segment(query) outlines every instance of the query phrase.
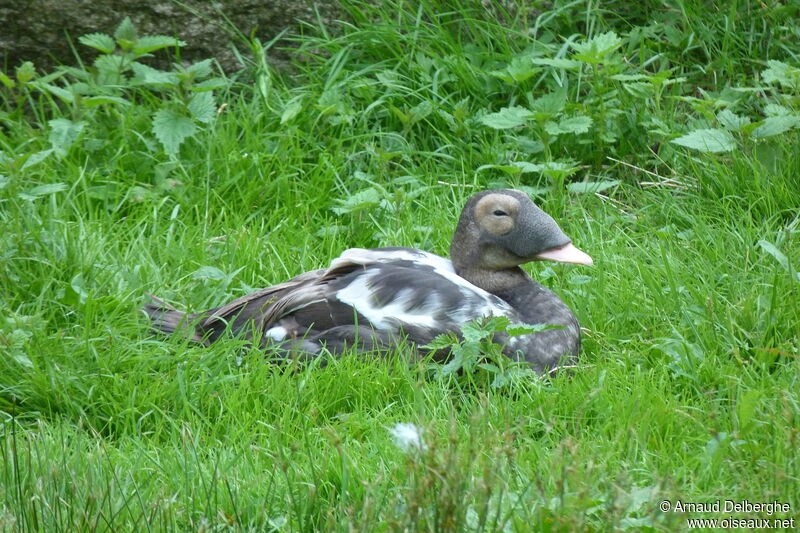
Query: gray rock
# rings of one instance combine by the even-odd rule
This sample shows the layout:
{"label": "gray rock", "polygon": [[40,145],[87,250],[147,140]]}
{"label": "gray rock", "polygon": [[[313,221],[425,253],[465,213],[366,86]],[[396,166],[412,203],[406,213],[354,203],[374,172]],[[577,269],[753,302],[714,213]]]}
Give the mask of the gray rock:
{"label": "gray rock", "polygon": [[[318,14],[325,23],[331,23],[342,15],[339,3],[333,0],[224,0],[217,2],[206,0],[183,0],[180,5],[170,0],[106,0],[99,2],[84,0],[0,0],[0,53],[7,69],[11,70],[24,61],[33,61],[40,73],[56,64],[76,64],[75,54],[69,42],[77,49],[84,61],[93,59],[95,52],[77,42],[77,38],[85,34],[97,32],[111,34],[124,17],[129,16],[142,35],[165,35],[179,38],[188,44],[181,51],[181,59],[191,61],[212,57],[216,58],[225,70],[234,71],[241,67],[232,50],[232,45],[237,39],[231,29],[231,23],[243,34],[248,36],[252,33],[265,43],[287,28],[294,29],[300,20],[314,22]],[[269,56],[279,61],[286,59],[286,54],[272,49]],[[241,49],[246,48],[246,44],[240,41],[235,44]],[[166,55],[162,52],[158,52],[160,59]]]}

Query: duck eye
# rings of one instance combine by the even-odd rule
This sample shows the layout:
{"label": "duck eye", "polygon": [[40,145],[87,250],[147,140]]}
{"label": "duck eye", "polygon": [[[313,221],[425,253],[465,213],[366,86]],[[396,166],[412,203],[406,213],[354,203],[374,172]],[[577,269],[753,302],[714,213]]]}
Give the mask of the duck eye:
{"label": "duck eye", "polygon": [[498,216],[508,216],[507,213],[499,209],[498,209],[493,212],[493,215]]}

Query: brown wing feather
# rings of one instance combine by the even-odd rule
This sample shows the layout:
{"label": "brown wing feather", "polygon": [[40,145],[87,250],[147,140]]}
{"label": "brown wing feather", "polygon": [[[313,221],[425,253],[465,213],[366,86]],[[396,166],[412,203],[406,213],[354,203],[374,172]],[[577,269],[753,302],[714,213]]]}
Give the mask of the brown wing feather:
{"label": "brown wing feather", "polygon": [[[159,298],[151,295],[151,301],[145,305],[144,311],[153,321],[153,327],[165,333],[170,333],[188,328],[194,322],[194,331],[191,339],[198,342],[213,342],[229,329],[235,333],[243,333],[250,339],[254,333],[261,335],[271,327],[300,309],[312,309],[316,306],[328,309],[327,299],[331,296],[326,291],[328,283],[357,269],[366,269],[369,263],[359,259],[354,260],[340,257],[333,262],[330,268],[311,271],[299,275],[285,282],[261,289],[236,299],[220,307],[194,314],[190,314],[177,310]],[[312,324],[297,324],[298,329],[308,328]],[[306,331],[301,331],[294,334],[302,336]]]}

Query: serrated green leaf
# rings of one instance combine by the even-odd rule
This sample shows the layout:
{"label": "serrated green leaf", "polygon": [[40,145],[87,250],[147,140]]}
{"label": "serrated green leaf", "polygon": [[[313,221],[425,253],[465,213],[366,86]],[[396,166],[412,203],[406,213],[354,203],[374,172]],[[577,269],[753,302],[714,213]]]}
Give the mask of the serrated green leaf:
{"label": "serrated green leaf", "polygon": [[464,363],[464,354],[460,345],[456,344],[452,346],[453,357],[445,364],[440,368],[438,376],[443,377],[452,374],[460,370]]}
{"label": "serrated green leaf", "polygon": [[542,96],[534,100],[531,107],[531,111],[536,114],[536,118],[540,120],[546,119],[559,113],[564,109],[567,100],[566,91],[562,89]]}
{"label": "serrated green leaf", "polygon": [[581,66],[581,62],[563,58],[532,58],[532,63],[536,65],[541,65],[570,70],[576,70]]}
{"label": "serrated green leaf", "polygon": [[112,37],[103,33],[92,33],[79,37],[79,42],[85,45],[93,48],[107,54],[112,53],[116,47],[116,43]]}
{"label": "serrated green leaf", "polygon": [[34,197],[38,197],[63,191],[67,190],[68,186],[64,183],[58,182],[60,183],[45,184],[37,186],[27,191],[27,194]]}
{"label": "serrated green leaf", "polygon": [[492,72],[493,75],[502,79],[508,83],[522,83],[540,71],[532,62],[530,56],[520,56],[512,59],[506,68],[501,71]]}
{"label": "serrated green leaf", "polygon": [[212,266],[202,266],[192,273],[192,278],[196,280],[209,280],[220,281],[226,279],[226,275],[225,272],[216,267]]}
{"label": "serrated green leaf", "polygon": [[100,55],[94,62],[94,66],[102,73],[109,75],[117,75],[123,72],[127,69],[126,60],[122,55]]}
{"label": "serrated green leaf", "polygon": [[529,334],[552,329],[560,329],[564,326],[556,326],[548,324],[536,324],[514,323],[505,328],[507,332],[511,337],[522,335]]}
{"label": "serrated green leaf", "polygon": [[216,106],[214,100],[213,92],[201,92],[193,95],[189,102],[187,107],[194,118],[200,122],[205,123],[209,123],[213,121],[216,115]]}
{"label": "serrated green leaf", "polygon": [[116,29],[114,33],[114,37],[122,48],[128,50],[132,48],[137,40],[138,37],[136,28],[129,17],[125,17]]}
{"label": "serrated green leaf", "polygon": [[289,122],[297,116],[302,109],[302,95],[293,98],[287,102],[281,115],[280,123],[285,124]]}
{"label": "serrated green leaf", "polygon": [[184,141],[196,133],[197,128],[192,119],[167,108],[159,109],[154,115],[152,126],[153,133],[160,142],[168,154],[176,154]]}
{"label": "serrated green leaf", "polygon": [[762,138],[780,134],[797,127],[800,125],[800,116],[794,115],[780,115],[768,117],[752,131],[752,136],[755,138]]}
{"label": "serrated green leaf", "polygon": [[75,99],[75,96],[71,91],[51,84],[38,82],[33,82],[33,85],[50,94],[56,97],[66,103],[73,103]]}
{"label": "serrated green leaf", "polygon": [[38,164],[43,161],[53,153],[53,149],[47,149],[33,154],[27,157],[20,170],[25,170],[33,166]]}
{"label": "serrated green leaf", "polygon": [[618,74],[610,76],[611,79],[618,81],[628,82],[645,81],[650,81],[650,76],[639,74],[634,75],[622,74]]}
{"label": "serrated green leaf", "polygon": [[211,66],[213,61],[214,60],[210,58],[194,63],[185,69],[187,73],[191,74],[192,78],[196,79],[205,77],[211,74],[212,71]]}
{"label": "serrated green leaf", "polygon": [[531,112],[526,108],[518,106],[512,106],[500,110],[500,111],[483,116],[480,120],[481,123],[494,129],[508,129],[521,126],[527,123],[530,118]]}
{"label": "serrated green leaf", "polygon": [[622,41],[614,32],[608,32],[599,34],[588,40],[578,43],[573,43],[572,47],[575,51],[573,57],[581,61],[591,64],[600,64],[615,50],[619,47]]}
{"label": "serrated green leaf", "polygon": [[519,170],[520,173],[524,173],[541,172],[543,169],[542,165],[532,163],[523,161],[518,161],[516,162],[512,162],[511,166]]}
{"label": "serrated green leaf", "polygon": [[677,138],[670,141],[671,143],[705,152],[715,153],[731,151],[736,148],[735,140],[732,134],[726,130],[716,129],[699,129]]}
{"label": "serrated green leaf", "polygon": [[789,65],[780,61],[770,60],[767,63],[769,68],[760,73],[764,82],[771,83],[778,82],[781,86],[795,90],[800,90],[800,69]]}
{"label": "serrated green leaf", "polygon": [[200,92],[207,91],[216,90],[224,88],[228,85],[228,81],[224,78],[219,77],[215,77],[198,83],[193,84],[190,90],[194,92]]}
{"label": "serrated green leaf", "polygon": [[135,54],[142,55],[150,52],[169,47],[176,47],[185,46],[186,43],[175,38],[161,35],[157,35],[155,36],[145,36],[136,40],[133,50]]}
{"label": "serrated green leaf", "polygon": [[49,142],[54,150],[62,154],[66,154],[77,139],[86,125],[85,121],[74,122],[63,118],[49,120],[48,124],[51,130],[49,136]]}
{"label": "serrated green leaf", "polygon": [[109,96],[93,96],[82,99],[82,103],[88,108],[94,107],[105,104],[130,105],[130,102],[121,97]]}
{"label": "serrated green leaf", "polygon": [[774,103],[770,103],[764,106],[764,111],[765,115],[770,116],[788,115],[792,114],[792,110],[787,107]]}
{"label": "serrated green leaf", "polygon": [[134,73],[134,77],[133,81],[140,84],[173,87],[177,86],[180,81],[178,77],[175,73],[171,72],[162,71],[137,62],[132,62],[131,67]]}
{"label": "serrated green leaf", "polygon": [[410,109],[409,113],[412,123],[414,123],[427,117],[433,110],[433,104],[429,101],[426,100],[421,102],[417,105]]}
{"label": "serrated green leaf", "polygon": [[571,192],[583,194],[584,193],[593,193],[600,192],[607,189],[618,186],[621,182],[618,180],[605,180],[601,181],[584,181],[571,183],[567,185],[567,190]]}
{"label": "serrated green leaf", "polygon": [[431,350],[435,351],[449,348],[455,344],[458,344],[458,341],[454,334],[450,333],[445,333],[438,335],[427,344],[420,347],[427,350]]}
{"label": "serrated green leaf", "polygon": [[545,130],[551,135],[556,135],[568,133],[577,134],[587,133],[592,123],[592,118],[585,116],[577,116],[563,119],[557,123],[550,121],[545,124]]}
{"label": "serrated green leaf", "polygon": [[744,126],[750,123],[750,121],[748,117],[741,116],[734,113],[728,109],[725,109],[716,114],[717,121],[725,128],[732,131],[739,131]]}
{"label": "serrated green leaf", "polygon": [[376,189],[372,187],[357,192],[345,199],[335,200],[339,207],[332,208],[333,212],[339,215],[360,211],[364,209],[375,207],[379,205],[382,199],[382,194]]}
{"label": "serrated green leaf", "polygon": [[15,75],[18,82],[23,85],[27,83],[33,79],[36,75],[34,64],[29,61],[25,61],[20,66],[15,69]]}

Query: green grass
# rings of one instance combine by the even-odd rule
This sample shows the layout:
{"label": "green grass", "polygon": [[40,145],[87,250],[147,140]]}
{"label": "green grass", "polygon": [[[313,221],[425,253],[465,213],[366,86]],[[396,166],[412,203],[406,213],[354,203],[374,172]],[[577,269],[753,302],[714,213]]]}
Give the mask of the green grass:
{"label": "green grass", "polygon": [[[668,142],[696,129],[720,128],[722,108],[762,124],[769,103],[782,105],[790,117],[800,113],[800,85],[761,80],[769,59],[800,67],[792,42],[800,12],[792,3],[735,1],[722,14],[690,0],[675,3],[577,2],[488,11],[478,2],[408,4],[388,2],[353,8],[350,22],[337,31],[310,25],[292,39],[299,50],[292,71],[279,74],[265,65],[262,45],[250,42],[251,65],[214,91],[214,105],[227,105],[208,122],[187,114],[198,129],[170,156],[152,131],[152,114],[163,107],[184,114],[193,87],[120,86],[89,89],[131,102],[91,107],[64,101],[40,84],[3,89],[0,125],[0,528],[11,531],[322,530],[347,531],[475,531],[672,530],[685,527],[687,517],[767,516],[763,513],[687,514],[659,511],[660,501],[707,502],[721,500],[788,503],[792,511],[772,516],[799,520],[800,334],[800,162],[797,124],[778,134],[759,137],[746,128],[732,132],[735,148],[712,154]],[[502,389],[434,377],[427,368],[409,365],[406,349],[382,360],[353,353],[328,366],[271,363],[233,338],[206,348],[152,336],[139,310],[149,292],[198,311],[324,265],[348,247],[413,246],[445,255],[461,206],[476,187],[523,186],[595,262],[593,269],[535,263],[529,272],[562,295],[586,327],[581,367],[571,376],[521,379]],[[505,130],[486,126],[485,117],[509,106],[534,107],[534,99],[556,91],[566,86],[566,105],[551,120],[590,116],[590,132],[550,134],[543,119]],[[570,45],[614,31],[621,43],[598,67],[531,66],[526,57],[571,58]],[[425,450],[403,452],[388,429],[405,421],[424,427]],[[53,136],[57,117],[85,124],[70,143]],[[558,163],[569,171],[520,172],[513,162]],[[607,186],[599,194],[580,192],[580,182]],[[661,74],[674,81],[658,86],[640,77]],[[506,79],[514,64],[521,79]]]}

